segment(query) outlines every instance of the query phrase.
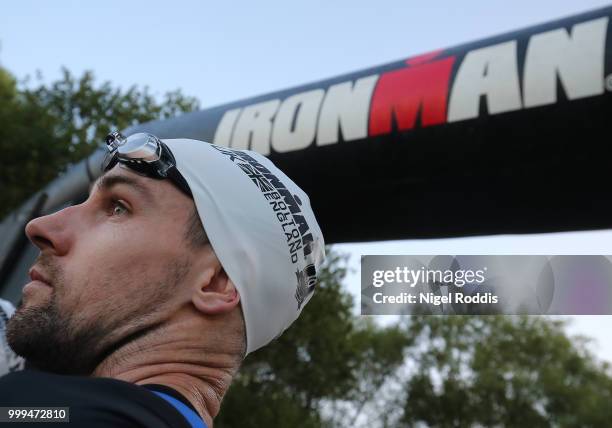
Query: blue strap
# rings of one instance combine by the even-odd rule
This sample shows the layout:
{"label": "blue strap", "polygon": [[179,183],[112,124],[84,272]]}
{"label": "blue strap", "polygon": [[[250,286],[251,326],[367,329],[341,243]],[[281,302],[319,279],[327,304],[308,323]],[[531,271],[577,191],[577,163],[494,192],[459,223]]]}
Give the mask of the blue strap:
{"label": "blue strap", "polygon": [[207,428],[207,425],[203,421],[198,414],[182,402],[167,394],[157,391],[151,391],[167,401],[181,413],[189,423],[192,428]]}

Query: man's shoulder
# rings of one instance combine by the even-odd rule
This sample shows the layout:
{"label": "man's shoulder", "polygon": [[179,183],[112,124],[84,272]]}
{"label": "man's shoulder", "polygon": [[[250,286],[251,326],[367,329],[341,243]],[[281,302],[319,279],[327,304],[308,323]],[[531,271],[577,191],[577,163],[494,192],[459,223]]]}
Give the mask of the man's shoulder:
{"label": "man's shoulder", "polygon": [[69,407],[70,422],[72,426],[103,427],[189,427],[184,418],[168,403],[147,389],[137,385],[115,379],[57,375],[38,371],[25,370],[0,377],[0,401],[4,406],[41,407]]}
{"label": "man's shoulder", "polygon": [[30,402],[53,402],[71,400],[77,403],[89,401],[98,402],[108,399],[119,402],[121,398],[127,397],[138,400],[151,398],[151,394],[143,388],[133,384],[115,379],[60,375],[32,370],[24,370],[18,372],[10,373],[0,378],[0,399],[4,402],[8,401],[26,400]]}

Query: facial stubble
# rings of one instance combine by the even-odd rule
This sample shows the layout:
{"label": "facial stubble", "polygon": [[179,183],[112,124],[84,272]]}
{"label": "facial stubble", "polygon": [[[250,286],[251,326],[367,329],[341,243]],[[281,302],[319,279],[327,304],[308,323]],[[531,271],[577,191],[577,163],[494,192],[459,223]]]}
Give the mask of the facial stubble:
{"label": "facial stubble", "polygon": [[[160,281],[140,283],[144,290],[151,291],[143,297],[141,292],[132,302],[126,301],[120,312],[110,306],[92,320],[84,321],[77,310],[61,311],[58,299],[57,288],[64,285],[60,274],[48,302],[34,307],[21,306],[7,324],[7,341],[14,351],[26,359],[28,365],[44,371],[61,374],[80,375],[90,375],[101,362],[120,347],[154,331],[160,325],[152,315],[167,303],[183,281],[189,270],[189,263],[182,261],[172,261],[165,270],[166,276]],[[117,331],[125,331],[127,325],[129,332],[109,342],[108,338],[115,336]]]}

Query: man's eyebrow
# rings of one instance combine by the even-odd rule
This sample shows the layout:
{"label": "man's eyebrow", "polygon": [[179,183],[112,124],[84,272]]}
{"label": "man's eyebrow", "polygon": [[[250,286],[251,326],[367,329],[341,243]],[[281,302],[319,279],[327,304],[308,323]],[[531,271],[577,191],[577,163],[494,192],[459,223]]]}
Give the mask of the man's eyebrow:
{"label": "man's eyebrow", "polygon": [[123,184],[131,187],[145,199],[149,203],[154,204],[154,197],[150,190],[144,185],[138,181],[130,177],[122,175],[105,175],[98,179],[95,185],[98,191],[109,191],[113,187],[120,184]]}

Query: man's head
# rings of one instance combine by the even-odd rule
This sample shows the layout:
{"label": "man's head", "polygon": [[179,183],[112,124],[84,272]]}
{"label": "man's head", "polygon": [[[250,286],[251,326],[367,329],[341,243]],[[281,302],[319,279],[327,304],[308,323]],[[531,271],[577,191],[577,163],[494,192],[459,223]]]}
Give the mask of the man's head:
{"label": "man's head", "polygon": [[52,286],[33,281],[24,290],[23,304],[7,328],[7,336],[14,349],[40,368],[65,373],[89,373],[108,356],[121,347],[155,335],[163,340],[173,341],[167,334],[169,326],[189,320],[202,344],[214,346],[214,351],[235,356],[237,361],[281,334],[297,317],[314,290],[317,272],[324,255],[324,243],[306,194],[268,160],[254,152],[232,150],[194,140],[164,140],[176,158],[176,169],[189,187],[189,192],[182,191],[169,180],[142,176],[121,162],[96,181],[86,202],[31,221],[26,228],[27,237],[42,250],[33,269]]}
{"label": "man's head", "polygon": [[50,283],[51,287],[33,284],[24,291],[23,304],[9,324],[7,334],[12,347],[36,366],[55,372],[86,374],[123,343],[164,325],[184,304],[192,304],[203,316],[240,310],[238,293],[225,274],[207,239],[193,201],[166,180],[154,180],[139,175],[119,164],[99,179],[85,202],[31,221],[26,228],[27,237],[42,251],[33,268]]}

